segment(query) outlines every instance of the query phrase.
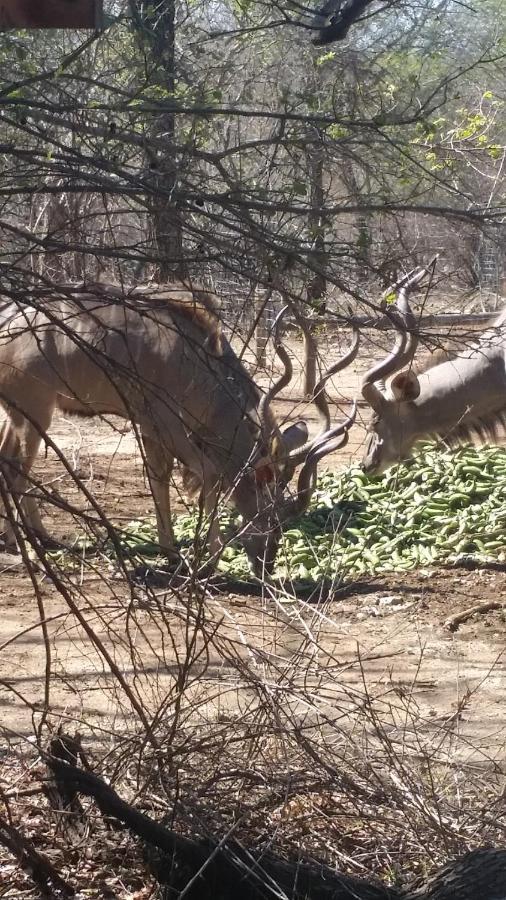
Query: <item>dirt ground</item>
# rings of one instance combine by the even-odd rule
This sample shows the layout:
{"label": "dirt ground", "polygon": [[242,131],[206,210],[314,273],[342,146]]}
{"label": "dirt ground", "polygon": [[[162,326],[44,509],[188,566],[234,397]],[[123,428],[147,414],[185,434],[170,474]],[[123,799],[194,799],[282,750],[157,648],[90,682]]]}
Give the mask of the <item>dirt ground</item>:
{"label": "dirt ground", "polygon": [[[200,715],[212,718],[239,712],[249,701],[248,687],[241,687],[236,662],[260,654],[266,666],[274,664],[295,668],[300,658],[318,658],[318,704],[349,704],[365,691],[382,702],[391,732],[406,736],[408,720],[417,720],[418,734],[437,735],[439,727],[454,722],[453,757],[480,767],[506,760],[506,708],[503,701],[506,654],[505,616],[502,610],[476,616],[452,633],[444,625],[448,616],[486,599],[506,601],[505,577],[501,572],[423,570],[407,575],[364,579],[320,605],[296,601],[289,603],[255,597],[222,595],[210,599],[206,615],[219,624],[221,648],[229,641],[227,654],[211,645],[205,667],[195,654],[191,669],[198,674],[188,692],[194,692]],[[51,721],[87,725],[103,736],[129,731],[132,698],[151,714],[156,713],[181,670],[179,651],[195,613],[180,596],[161,590],[148,602],[142,588],[129,586],[114,565],[101,557],[87,562],[70,575],[61,575],[60,586],[38,569],[30,575],[19,558],[3,556],[1,569],[0,698],[4,751],[12,740],[29,738],[39,720],[45,694],[45,671],[50,667],[54,673],[46,699],[51,707]],[[119,524],[152,514],[152,505],[134,435],[120,433],[121,422],[78,421],[55,417],[50,434],[111,520]],[[84,506],[76,486],[51,449],[37,461],[36,474],[72,502]],[[335,416],[357,391],[363,360],[332,386]],[[342,468],[361,453],[365,430],[360,420],[346,449],[325,461],[329,468]],[[57,538],[70,539],[77,529],[71,517],[47,506],[43,517]],[[307,404],[293,405],[301,384],[296,382],[291,394],[277,402],[280,417],[305,415]],[[328,361],[339,350],[338,341],[328,346]],[[47,640],[43,641],[41,618],[46,622]]]}

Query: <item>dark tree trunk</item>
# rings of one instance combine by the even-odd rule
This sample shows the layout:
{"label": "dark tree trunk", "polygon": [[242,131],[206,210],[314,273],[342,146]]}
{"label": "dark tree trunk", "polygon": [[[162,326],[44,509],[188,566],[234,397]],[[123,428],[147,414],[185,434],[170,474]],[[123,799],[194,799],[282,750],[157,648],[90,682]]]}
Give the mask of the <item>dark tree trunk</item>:
{"label": "dark tree trunk", "polygon": [[282,896],[295,900],[501,900],[505,897],[506,875],[506,850],[482,847],[448,863],[434,876],[411,888],[405,890],[345,875],[323,864],[285,861],[270,854],[250,851],[234,841],[223,843],[211,838],[193,839],[177,833],[152,819],[121,799],[113,789],[91,771],[85,771],[53,755],[45,759],[58,784],[71,796],[80,793],[94,798],[103,815],[116,819],[144,841],[148,860],[155,877],[163,884],[165,900],[175,900],[182,891],[187,900],[274,900]]}
{"label": "dark tree trunk", "polygon": [[48,248],[42,261],[42,271],[49,277],[55,280],[83,279],[86,273],[85,264],[85,252],[75,249],[68,250],[69,247],[85,246],[87,238],[83,222],[86,218],[87,204],[89,209],[89,198],[81,194],[74,194],[63,192],[59,194],[50,194],[47,204],[46,213],[46,233],[45,238]]}
{"label": "dark tree trunk", "polygon": [[[257,366],[262,369],[266,367],[267,357],[266,353],[268,340],[266,298],[265,291],[258,289],[255,292],[255,316],[257,322],[255,332],[255,355]],[[269,292],[267,298],[271,297]]]}
{"label": "dark tree trunk", "polygon": [[[309,307],[320,313],[325,313],[325,296],[327,286],[325,272],[327,265],[325,223],[323,213],[325,199],[323,178],[324,174],[324,163],[323,146],[313,144],[308,146],[307,153],[307,169],[310,182],[310,211],[308,219],[309,234],[312,241],[312,248],[309,258],[315,268],[306,289],[306,297]],[[312,329],[307,329],[304,339],[304,394],[309,397],[313,395],[317,380],[317,344]]]}
{"label": "dark tree trunk", "polygon": [[[176,155],[176,114],[170,111],[163,111],[158,115],[154,115],[150,131],[152,137],[163,138],[166,147],[161,151],[148,148],[146,161],[151,174],[151,190],[149,200],[149,209],[151,213],[154,239],[159,257],[158,276],[161,281],[184,277],[186,273],[183,256],[183,223],[181,211],[173,196],[177,183],[178,163]],[[176,0],[145,0],[138,8],[132,0],[133,18],[138,36],[147,58],[147,67],[150,71],[150,82],[161,89],[162,94],[168,101],[174,97],[176,85],[175,33],[176,29]]]}
{"label": "dark tree trunk", "polygon": [[[363,282],[368,280],[370,276],[372,235],[371,230],[371,216],[366,212],[358,214],[356,218],[356,238],[354,252],[356,267],[357,279]],[[345,157],[342,162],[342,177],[354,205],[360,205],[363,199],[360,185],[355,172],[353,161]]]}

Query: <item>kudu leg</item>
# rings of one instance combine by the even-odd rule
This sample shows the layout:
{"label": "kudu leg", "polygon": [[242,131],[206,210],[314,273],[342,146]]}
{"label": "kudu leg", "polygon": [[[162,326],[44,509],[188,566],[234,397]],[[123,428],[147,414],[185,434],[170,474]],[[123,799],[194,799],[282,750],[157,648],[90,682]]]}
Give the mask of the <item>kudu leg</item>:
{"label": "kudu leg", "polygon": [[[19,469],[21,461],[21,444],[18,432],[9,418],[7,418],[0,429],[0,454],[2,483],[2,493],[14,494],[16,481],[19,476]],[[7,549],[16,549],[16,541],[11,521],[7,510],[3,495],[0,503],[2,523],[0,533]]]}
{"label": "kudu leg", "polygon": [[142,438],[145,453],[146,469],[156,513],[158,538],[160,545],[169,556],[177,556],[171,516],[170,499],[170,483],[174,462],[173,456],[154,439],[143,433]]}
{"label": "kudu leg", "polygon": [[200,514],[205,516],[210,524],[207,535],[207,545],[212,558],[216,557],[223,548],[224,542],[217,513],[220,491],[216,482],[216,476],[203,457],[198,454],[190,454],[193,468],[188,465],[182,466],[183,476],[183,485],[188,495],[193,497],[198,491],[198,502]]}
{"label": "kudu leg", "polygon": [[[53,410],[52,406],[42,418],[39,411],[37,427],[26,419],[17,411],[9,413],[0,430],[0,457],[6,490],[20,501],[25,518],[26,525],[44,539],[48,534],[42,522],[37,501],[30,491],[29,473],[35,460],[43,434],[50,425]],[[6,514],[4,535],[6,547],[16,547],[16,539],[12,524]]]}

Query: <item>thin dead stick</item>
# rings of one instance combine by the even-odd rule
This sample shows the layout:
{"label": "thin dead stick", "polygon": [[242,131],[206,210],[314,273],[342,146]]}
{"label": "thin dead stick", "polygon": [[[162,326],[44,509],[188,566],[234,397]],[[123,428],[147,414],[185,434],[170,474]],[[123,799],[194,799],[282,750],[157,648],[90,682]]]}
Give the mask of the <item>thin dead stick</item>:
{"label": "thin dead stick", "polygon": [[489,611],[506,608],[506,601],[491,600],[471,607],[447,618],[444,623],[444,627],[449,629],[451,631],[455,631],[459,625],[465,622],[475,614],[482,614]]}

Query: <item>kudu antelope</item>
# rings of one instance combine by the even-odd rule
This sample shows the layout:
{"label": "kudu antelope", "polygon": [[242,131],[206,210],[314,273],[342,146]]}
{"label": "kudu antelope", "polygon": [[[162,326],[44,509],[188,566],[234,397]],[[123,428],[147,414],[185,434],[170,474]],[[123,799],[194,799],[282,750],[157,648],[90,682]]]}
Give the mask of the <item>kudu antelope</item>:
{"label": "kudu antelope", "polygon": [[[506,310],[501,313],[492,326],[483,332],[478,341],[455,357],[432,367],[418,375],[409,367],[405,372],[400,369],[411,366],[418,342],[417,325],[408,300],[409,291],[422,280],[428,269],[419,269],[407,276],[397,285],[400,289],[396,303],[396,325],[398,333],[395,345],[391,353],[367,372],[362,382],[362,396],[373,409],[373,415],[369,428],[368,442],[362,464],[367,473],[380,473],[390,466],[407,458],[416,442],[428,436],[440,437],[452,443],[467,439],[475,434],[482,439],[497,437],[497,427],[506,418]],[[388,391],[384,379],[392,375]]]}
{"label": "kudu antelope", "polygon": [[[29,528],[41,535],[45,534],[28,476],[42,437],[48,429],[55,409],[84,416],[115,414],[135,422],[142,437],[146,467],[155,505],[159,543],[168,555],[175,554],[169,497],[169,483],[174,460],[178,460],[202,487],[205,511],[214,512],[220,490],[231,500],[244,520],[241,538],[254,571],[259,574],[273,567],[282,522],[307,508],[315,482],[318,460],[345,442],[355,411],[342,423],[332,427],[324,386],[327,379],[356,358],[359,337],[356,331],[351,349],[323,376],[313,397],[323,423],[318,435],[310,441],[304,421],[281,431],[270,407],[275,396],[290,381],[293,366],[276,330],[275,349],[285,368],[282,377],[263,396],[222,333],[211,295],[181,286],[138,288],[124,291],[114,286],[98,284],[81,286],[60,286],[22,306],[9,301],[0,311],[0,401],[8,414],[0,434],[0,461],[11,495],[22,499],[20,510]],[[209,540],[212,555],[220,549],[220,526],[212,516]],[[300,464],[296,495],[285,498],[284,490]]]}

